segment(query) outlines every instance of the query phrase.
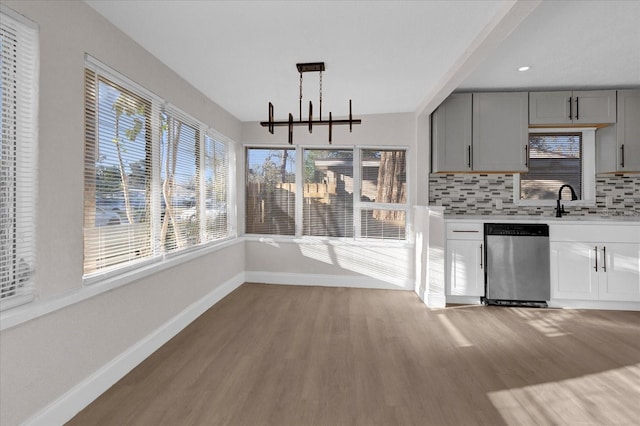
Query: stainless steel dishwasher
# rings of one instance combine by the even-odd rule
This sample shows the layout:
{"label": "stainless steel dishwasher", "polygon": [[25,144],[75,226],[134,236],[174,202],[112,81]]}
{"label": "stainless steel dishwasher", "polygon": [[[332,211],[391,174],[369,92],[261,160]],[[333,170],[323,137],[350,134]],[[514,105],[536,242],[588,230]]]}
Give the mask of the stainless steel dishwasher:
{"label": "stainless steel dishwasher", "polygon": [[549,229],[547,224],[524,224],[486,223],[484,227],[485,235],[485,255],[486,259],[485,280],[486,288],[484,302],[488,304],[499,305],[526,306],[546,307],[550,296],[550,268]]}

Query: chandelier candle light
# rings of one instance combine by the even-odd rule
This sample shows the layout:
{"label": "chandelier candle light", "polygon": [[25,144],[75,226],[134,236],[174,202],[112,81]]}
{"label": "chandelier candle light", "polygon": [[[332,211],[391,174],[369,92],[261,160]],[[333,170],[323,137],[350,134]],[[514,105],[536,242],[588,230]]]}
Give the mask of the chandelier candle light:
{"label": "chandelier candle light", "polygon": [[[328,141],[331,145],[332,139],[332,130],[334,125],[348,125],[351,133],[353,124],[361,124],[361,119],[353,119],[352,114],[352,101],[349,99],[349,118],[345,119],[333,120],[331,111],[329,114],[329,120],[322,120],[322,73],[325,69],[325,62],[315,62],[313,63],[300,63],[296,64],[300,77],[299,112],[299,120],[294,122],[293,115],[289,112],[289,120],[274,121],[274,109],[273,104],[269,101],[268,110],[268,121],[259,122],[264,127],[268,127],[268,131],[274,135],[274,127],[279,126],[288,126],[288,143],[293,144],[293,126],[308,126],[309,133],[312,133],[313,125],[328,125],[329,129]],[[313,120],[313,106],[311,101],[309,101],[309,107],[308,120],[302,121],[302,90],[303,72],[319,72],[319,120]]]}

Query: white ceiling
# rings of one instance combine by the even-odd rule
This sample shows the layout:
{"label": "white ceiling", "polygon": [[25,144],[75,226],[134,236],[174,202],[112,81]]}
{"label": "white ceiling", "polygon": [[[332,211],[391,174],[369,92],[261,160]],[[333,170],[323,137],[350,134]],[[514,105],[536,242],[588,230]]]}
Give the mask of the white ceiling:
{"label": "white ceiling", "polygon": [[[514,1],[152,1],[145,0],[114,1],[85,0],[91,6],[195,87],[242,121],[267,120],[267,102],[274,103],[276,119],[285,119],[289,112],[297,114],[299,77],[295,63],[324,61],[327,69],[323,74],[323,116],[330,111],[336,116],[348,114],[348,99],[353,99],[354,115],[416,111],[431,96],[446,85],[451,76],[467,77],[458,88],[490,90],[521,88],[543,88],[640,87],[640,1],[544,1],[494,50],[474,69],[464,66],[464,59],[490,31],[506,31],[498,24],[513,7]],[[304,77],[304,101],[312,100],[317,111],[318,73],[306,73]],[[515,71],[519,65],[529,65],[532,69],[524,74]]]}
{"label": "white ceiling", "polygon": [[[548,88],[613,88],[640,87],[640,0],[620,1],[543,1],[511,35],[486,58],[459,87],[465,90],[475,89]],[[529,64],[531,71],[517,72],[516,67]]]}

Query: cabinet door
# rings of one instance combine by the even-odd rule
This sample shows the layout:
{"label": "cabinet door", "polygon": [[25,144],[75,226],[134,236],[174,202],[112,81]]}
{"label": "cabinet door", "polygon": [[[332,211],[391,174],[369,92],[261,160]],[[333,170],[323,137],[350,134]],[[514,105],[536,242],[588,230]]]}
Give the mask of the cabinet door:
{"label": "cabinet door", "polygon": [[471,145],[472,115],[472,94],[453,94],[444,101],[433,114],[432,128],[433,148],[433,172],[448,172],[471,171],[470,149]]}
{"label": "cabinet door", "polygon": [[529,124],[534,125],[547,124],[551,125],[572,124],[604,124],[616,122],[616,91],[612,90],[602,91],[581,91],[529,92]]}
{"label": "cabinet door", "polygon": [[616,92],[613,90],[606,90],[602,91],[573,91],[573,122],[577,124],[603,124],[616,122]]}
{"label": "cabinet door", "polygon": [[617,170],[622,171],[629,171],[640,172],[640,90],[622,90],[618,92],[618,98],[617,102],[618,108],[617,139]]}
{"label": "cabinet door", "polygon": [[571,103],[572,91],[560,91],[556,92],[529,92],[529,123],[533,125],[538,124],[570,124],[573,120],[573,106]]}
{"label": "cabinet door", "polygon": [[482,247],[483,243],[482,240],[447,240],[446,258],[447,262],[448,294],[459,296],[484,296],[484,269]]}
{"label": "cabinet door", "polygon": [[479,93],[473,95],[473,124],[472,167],[474,171],[527,172],[526,161],[526,152],[528,145],[528,95],[525,91],[515,93]]}
{"label": "cabinet door", "polygon": [[600,253],[599,270],[599,295],[601,300],[620,301],[640,301],[640,244],[624,243],[610,243],[599,246]]}
{"label": "cabinet door", "polygon": [[551,299],[597,300],[599,296],[598,287],[598,273],[595,268],[596,264],[597,253],[595,249],[597,244],[570,242],[551,242],[550,247],[551,259],[550,263],[551,275]]}

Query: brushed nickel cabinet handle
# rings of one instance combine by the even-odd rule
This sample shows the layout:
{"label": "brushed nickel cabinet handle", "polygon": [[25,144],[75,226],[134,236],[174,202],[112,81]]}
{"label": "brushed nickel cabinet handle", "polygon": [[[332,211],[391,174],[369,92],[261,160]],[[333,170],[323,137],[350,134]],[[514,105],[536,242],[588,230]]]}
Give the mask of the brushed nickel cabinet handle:
{"label": "brushed nickel cabinet handle", "polygon": [[598,249],[596,245],[594,249],[595,257],[595,270],[597,273],[598,269]]}
{"label": "brushed nickel cabinet handle", "polygon": [[569,115],[568,117],[571,121],[572,117],[572,97],[570,97],[568,103],[569,101]]}
{"label": "brushed nickel cabinet handle", "polygon": [[606,271],[606,246],[604,246],[602,252],[603,250],[603,262],[602,269],[605,273]]}
{"label": "brushed nickel cabinet handle", "polygon": [[576,97],[576,120],[579,120],[579,97]]}

